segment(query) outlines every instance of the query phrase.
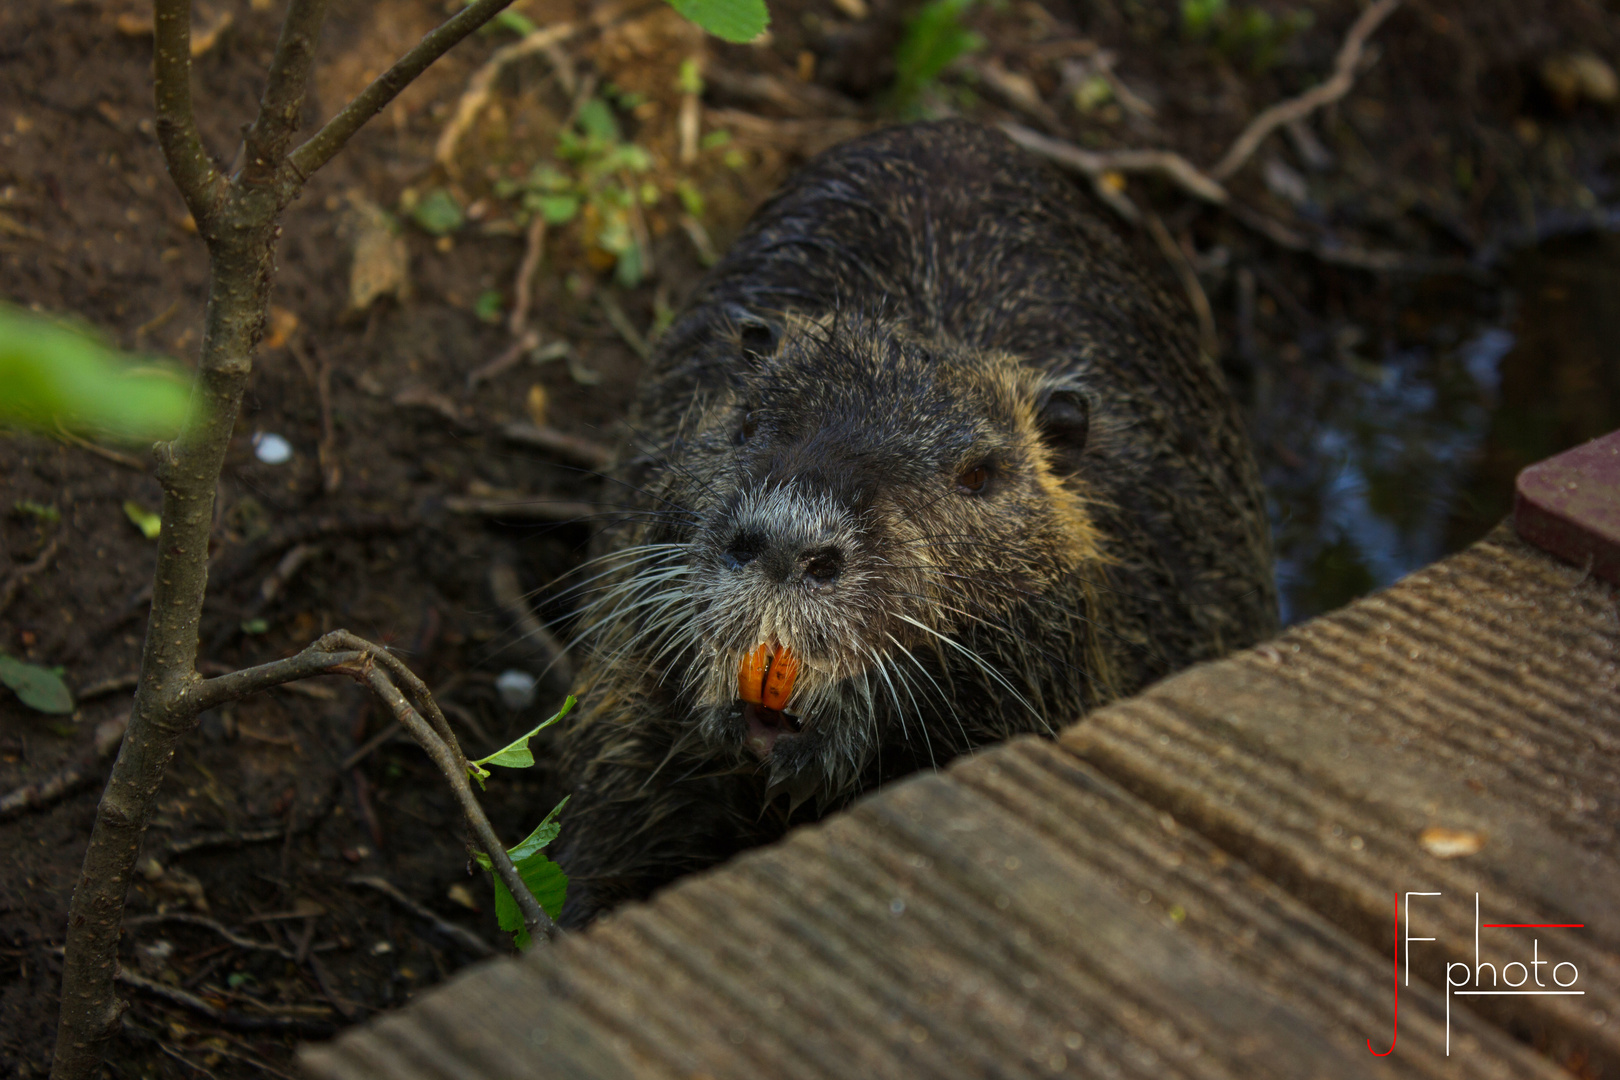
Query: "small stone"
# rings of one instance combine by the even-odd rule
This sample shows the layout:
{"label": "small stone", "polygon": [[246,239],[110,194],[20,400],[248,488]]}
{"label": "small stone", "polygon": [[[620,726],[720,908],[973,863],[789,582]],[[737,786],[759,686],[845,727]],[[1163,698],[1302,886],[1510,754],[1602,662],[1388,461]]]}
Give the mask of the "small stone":
{"label": "small stone", "polygon": [[288,440],[277,434],[260,432],[253,437],[255,456],[263,463],[274,465],[284,464],[292,458],[292,448]]}
{"label": "small stone", "polygon": [[504,705],[511,710],[516,711],[532,706],[536,696],[537,679],[529,673],[516,669],[509,669],[498,676],[495,683],[497,691]]}

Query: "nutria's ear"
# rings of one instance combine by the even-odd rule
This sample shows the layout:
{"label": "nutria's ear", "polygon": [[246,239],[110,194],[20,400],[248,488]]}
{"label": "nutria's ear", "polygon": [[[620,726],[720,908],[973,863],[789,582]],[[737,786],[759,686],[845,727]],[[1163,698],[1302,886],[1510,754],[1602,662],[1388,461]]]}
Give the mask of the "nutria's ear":
{"label": "nutria's ear", "polygon": [[1073,472],[1079,470],[1081,457],[1089,436],[1090,406],[1089,396],[1083,391],[1071,386],[1051,387],[1043,396],[1037,409],[1037,421],[1043,438],[1053,455],[1053,463],[1060,472]]}
{"label": "nutria's ear", "polygon": [[782,329],[779,324],[740,305],[732,304],[726,306],[726,314],[735,328],[739,345],[744,357],[750,359],[764,359],[773,355],[782,335]]}

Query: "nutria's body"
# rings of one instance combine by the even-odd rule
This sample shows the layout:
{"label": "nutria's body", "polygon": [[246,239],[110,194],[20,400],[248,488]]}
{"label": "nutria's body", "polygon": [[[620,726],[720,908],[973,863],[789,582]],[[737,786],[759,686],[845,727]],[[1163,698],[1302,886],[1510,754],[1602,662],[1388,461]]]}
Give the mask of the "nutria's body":
{"label": "nutria's body", "polygon": [[[963,122],[896,128],[839,147],[809,165],[757,215],[661,345],[640,398],[628,460],[617,471],[635,513],[605,539],[604,590],[589,613],[591,659],[580,718],[563,736],[564,770],[573,794],[557,855],[572,880],[565,923],[579,925],[604,908],[783,832],[890,778],[1020,732],[1052,732],[1095,706],[1185,665],[1255,641],[1274,629],[1274,592],[1263,503],[1247,441],[1216,366],[1198,352],[1185,308],[1167,298],[1077,188],[997,134]],[[784,714],[742,705],[736,688],[739,660],[761,642],[790,648],[802,666]]]}

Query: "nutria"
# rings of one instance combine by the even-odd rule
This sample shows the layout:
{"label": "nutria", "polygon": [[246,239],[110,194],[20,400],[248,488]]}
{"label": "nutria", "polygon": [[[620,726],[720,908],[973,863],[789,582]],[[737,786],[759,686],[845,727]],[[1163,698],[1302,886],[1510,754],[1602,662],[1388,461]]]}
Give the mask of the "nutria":
{"label": "nutria", "polygon": [[[891,128],[837,147],[810,163],[757,213],[733,248],[703,281],[652,359],[614,479],[632,503],[624,522],[605,533],[582,633],[589,651],[580,716],[562,735],[563,773],[572,794],[556,856],[572,879],[562,923],[580,926],[602,910],[822,815],[890,779],[1021,732],[1051,733],[1105,702],[1191,663],[1252,643],[1275,629],[1275,597],[1263,500],[1247,439],[1214,361],[1200,354],[1188,309],[1168,296],[1084,192],[992,130],[956,121]],[[756,650],[796,659],[787,702],[745,703],[738,681]]]}

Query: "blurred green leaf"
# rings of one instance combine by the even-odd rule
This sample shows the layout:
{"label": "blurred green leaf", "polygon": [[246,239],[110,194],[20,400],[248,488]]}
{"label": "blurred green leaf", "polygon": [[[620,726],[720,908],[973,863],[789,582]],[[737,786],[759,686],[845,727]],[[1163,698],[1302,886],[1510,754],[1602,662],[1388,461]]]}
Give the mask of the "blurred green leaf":
{"label": "blurred green leaf", "polygon": [[61,519],[60,511],[53,505],[47,505],[38,503],[32,500],[24,499],[13,504],[16,512],[21,515],[28,515],[48,524],[58,524]]}
{"label": "blurred green leaf", "polygon": [[117,441],[141,441],[175,436],[185,420],[190,402],[189,377],[172,366],[149,360],[133,363],[91,335],[0,303],[0,426],[50,430],[59,424]]}
{"label": "blurred green leaf", "polygon": [[752,41],[765,31],[769,23],[769,15],[764,0],[668,0],[676,11],[708,32],[727,41],[742,43]]}
{"label": "blurred green leaf", "polygon": [[568,223],[578,214],[580,207],[580,197],[574,194],[540,195],[534,200],[536,207],[548,224],[559,225]]}
{"label": "blurred green leaf", "polygon": [[503,299],[499,290],[483,290],[475,300],[474,309],[475,316],[481,321],[492,324],[498,324],[502,318]]}
{"label": "blurred green leaf", "polygon": [[159,515],[145,508],[132,500],[128,500],[123,503],[123,509],[127,517],[148,540],[156,539],[161,534],[161,519]]}
{"label": "blurred green leaf", "polygon": [[982,48],[985,42],[982,36],[962,26],[961,21],[975,0],[931,0],[919,9],[909,22],[895,53],[896,78],[892,94],[897,106],[903,110],[911,107],[917,98],[949,65],[962,56]]}
{"label": "blurred green leaf", "polygon": [[9,687],[24,704],[38,711],[50,714],[68,714],[74,711],[72,695],[57,672],[18,659],[0,652],[0,681]]}
{"label": "blurred green leaf", "polygon": [[260,617],[247,620],[241,622],[240,628],[243,633],[249,635],[256,635],[266,633],[269,628],[269,622],[264,618]]}
{"label": "blurred green leaf", "polygon": [[695,57],[688,57],[681,62],[677,80],[677,89],[684,94],[702,95],[704,88],[704,84],[699,63]]}
{"label": "blurred green leaf", "polygon": [[410,211],[411,220],[430,235],[441,236],[454,232],[461,227],[465,220],[463,210],[451,194],[443,188],[436,188],[421,198]]}

